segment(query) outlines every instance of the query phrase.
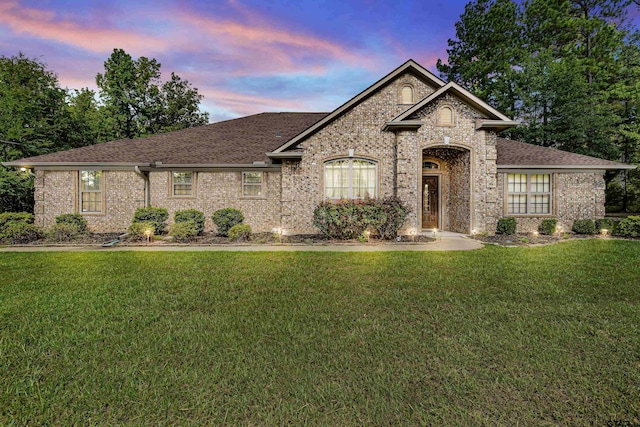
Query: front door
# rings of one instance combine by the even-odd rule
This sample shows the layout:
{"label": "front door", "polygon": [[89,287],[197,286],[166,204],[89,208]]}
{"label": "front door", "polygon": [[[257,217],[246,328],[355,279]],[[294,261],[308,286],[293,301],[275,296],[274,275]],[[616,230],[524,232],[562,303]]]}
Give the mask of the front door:
{"label": "front door", "polygon": [[422,176],[422,183],[423,188],[422,195],[422,228],[438,228],[439,197],[438,188],[438,184],[439,176]]}

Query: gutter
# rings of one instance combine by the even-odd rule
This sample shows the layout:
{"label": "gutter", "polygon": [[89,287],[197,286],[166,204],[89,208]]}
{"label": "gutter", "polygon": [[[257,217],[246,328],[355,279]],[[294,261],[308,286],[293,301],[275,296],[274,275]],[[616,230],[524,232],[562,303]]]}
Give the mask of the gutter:
{"label": "gutter", "polygon": [[514,170],[535,169],[555,169],[594,170],[632,170],[638,167],[634,165],[616,164],[611,165],[497,165],[497,169],[502,170],[510,169]]}

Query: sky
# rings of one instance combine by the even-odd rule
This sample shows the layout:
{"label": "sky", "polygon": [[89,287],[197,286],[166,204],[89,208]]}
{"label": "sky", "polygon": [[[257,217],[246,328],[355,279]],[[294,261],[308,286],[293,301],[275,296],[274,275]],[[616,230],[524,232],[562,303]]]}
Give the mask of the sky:
{"label": "sky", "polygon": [[180,0],[0,0],[0,55],[12,56],[20,52],[31,58],[37,58],[58,75],[61,86],[76,89],[86,87],[96,89],[95,76],[104,70],[104,62],[115,48],[121,48],[136,58],[142,56],[157,59],[162,65],[163,78],[168,79],[172,71],[189,81],[204,97],[200,108],[210,113],[211,122],[267,111],[331,111],[410,58],[437,74],[435,65],[438,58],[446,59],[447,39],[455,37],[455,23],[464,10],[467,0],[431,0],[409,1],[369,0],[356,1],[340,0],[271,0],[265,1],[231,0],[208,1]]}

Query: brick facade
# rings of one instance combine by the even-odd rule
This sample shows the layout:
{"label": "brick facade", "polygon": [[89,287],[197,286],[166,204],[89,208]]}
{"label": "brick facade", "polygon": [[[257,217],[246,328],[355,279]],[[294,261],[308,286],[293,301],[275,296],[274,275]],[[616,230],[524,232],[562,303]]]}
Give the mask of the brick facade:
{"label": "brick facade", "polygon": [[[214,210],[230,207],[240,209],[254,231],[259,232],[280,228],[290,234],[318,232],[312,225],[314,207],[324,200],[324,163],[338,158],[364,158],[377,164],[377,197],[398,196],[411,210],[401,232],[405,233],[422,230],[422,175],[437,175],[440,180],[440,203],[439,228],[464,233],[474,231],[494,233],[498,218],[505,216],[504,173],[498,171],[497,133],[477,128],[478,119],[487,118],[479,111],[447,91],[407,119],[420,126],[385,129],[387,123],[408,109],[409,105],[402,103],[401,89],[408,85],[412,88],[415,101],[425,98],[439,89],[411,72],[404,72],[300,142],[296,148],[302,151],[302,159],[283,159],[280,169],[274,166],[264,174],[263,198],[242,198],[242,170],[196,171],[193,197],[175,197],[171,195],[171,171],[153,169],[149,172],[150,206],[168,208],[172,222],[174,211],[193,208],[205,212],[207,230],[214,229],[210,219]],[[604,181],[602,172],[564,172],[554,174],[554,213],[563,228],[569,229],[574,219],[597,218],[604,216]],[[103,170],[104,192],[104,215],[85,215],[93,232],[126,231],[136,208],[144,206],[145,180],[131,169],[127,170]],[[55,216],[78,211],[78,170],[38,170],[35,182],[35,209],[37,224],[45,228],[53,225]],[[542,218],[518,217],[518,228],[522,233],[536,228]],[[451,108],[455,115],[452,123],[441,123],[438,112],[443,107]],[[422,162],[432,160],[440,165],[439,170],[422,170]]]}

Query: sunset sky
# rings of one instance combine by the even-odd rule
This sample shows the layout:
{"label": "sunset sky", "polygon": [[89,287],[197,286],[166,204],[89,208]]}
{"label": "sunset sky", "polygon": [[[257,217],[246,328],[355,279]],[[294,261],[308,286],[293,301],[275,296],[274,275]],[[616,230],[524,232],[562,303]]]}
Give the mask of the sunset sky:
{"label": "sunset sky", "polygon": [[21,51],[29,57],[40,59],[56,72],[63,88],[95,87],[95,75],[103,70],[103,64],[114,48],[122,48],[135,57],[144,56],[156,58],[162,65],[163,78],[173,71],[189,81],[205,96],[202,107],[209,112],[213,121],[266,111],[330,111],[411,57],[434,72],[437,58],[446,59],[447,39],[455,35],[455,22],[463,11],[466,0],[379,1],[297,0],[244,1],[240,0],[203,1],[127,0],[63,0],[0,0],[0,55],[11,56]]}

